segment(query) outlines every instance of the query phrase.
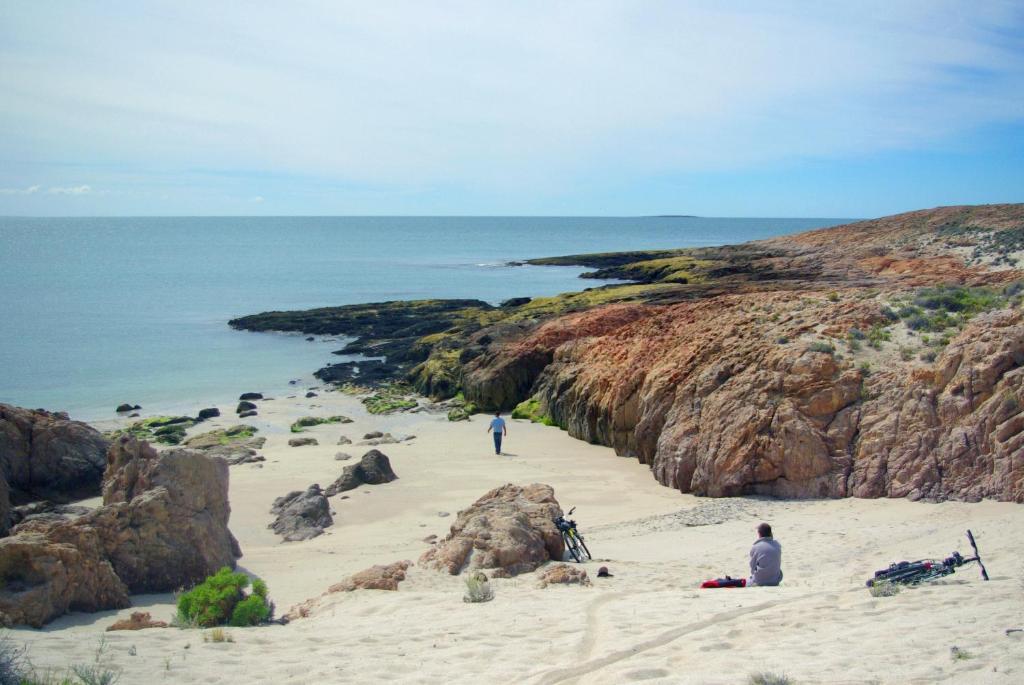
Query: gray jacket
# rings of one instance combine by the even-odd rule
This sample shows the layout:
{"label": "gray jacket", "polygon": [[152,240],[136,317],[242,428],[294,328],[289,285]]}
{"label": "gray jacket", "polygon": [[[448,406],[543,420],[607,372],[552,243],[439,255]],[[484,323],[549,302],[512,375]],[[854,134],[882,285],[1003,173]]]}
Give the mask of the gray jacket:
{"label": "gray jacket", "polygon": [[747,585],[770,586],[776,586],[782,581],[781,560],[782,549],[780,543],[772,538],[760,538],[755,542],[750,551],[750,568],[751,574]]}

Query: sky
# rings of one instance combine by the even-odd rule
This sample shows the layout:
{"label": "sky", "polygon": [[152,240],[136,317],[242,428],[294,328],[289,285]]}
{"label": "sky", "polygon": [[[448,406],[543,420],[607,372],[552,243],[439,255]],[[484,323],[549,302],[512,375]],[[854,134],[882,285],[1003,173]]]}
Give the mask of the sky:
{"label": "sky", "polygon": [[608,215],[693,214],[709,216],[870,217],[941,205],[1024,201],[1024,1],[947,0],[586,2],[324,2],[34,1],[0,3],[0,215]]}

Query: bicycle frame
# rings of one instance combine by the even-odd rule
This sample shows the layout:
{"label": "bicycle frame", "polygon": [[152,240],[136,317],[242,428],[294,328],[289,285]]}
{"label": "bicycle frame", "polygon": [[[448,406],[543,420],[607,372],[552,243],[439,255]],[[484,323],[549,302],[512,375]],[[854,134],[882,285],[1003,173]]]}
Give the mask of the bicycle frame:
{"label": "bicycle frame", "polygon": [[974,556],[965,558],[957,551],[953,552],[951,556],[941,560],[934,559],[894,562],[886,569],[876,571],[873,577],[866,582],[868,587],[884,582],[908,585],[913,585],[951,575],[959,568],[969,563],[978,563],[983,580],[988,581],[989,577],[982,561],[972,532],[968,529],[967,536],[974,551]]}

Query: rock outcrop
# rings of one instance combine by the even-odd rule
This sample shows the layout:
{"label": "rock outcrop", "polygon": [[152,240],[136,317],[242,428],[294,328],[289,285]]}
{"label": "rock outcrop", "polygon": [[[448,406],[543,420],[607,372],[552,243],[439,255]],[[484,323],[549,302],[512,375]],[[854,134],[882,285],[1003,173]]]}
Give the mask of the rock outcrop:
{"label": "rock outcrop", "polygon": [[[904,497],[929,500],[990,498],[1024,502],[1024,401],[1021,338],[1024,273],[1018,266],[1024,247],[1024,205],[945,207],[732,246],[561,257],[530,262],[597,268],[588,277],[632,279],[633,283],[494,307],[473,303],[387,303],[388,323],[377,321],[378,305],[266,314],[234,321],[233,325],[258,330],[297,330],[361,336],[353,351],[387,353],[393,378],[408,380],[420,392],[444,399],[460,392],[480,410],[522,408],[518,415],[561,427],[580,440],[607,445],[650,466],[657,481],[685,492],[714,496],[760,493],[788,497]],[[390,314],[421,315],[422,328],[394,326]]]}
{"label": "rock outcrop", "polygon": [[103,506],[87,514],[61,521],[29,520],[15,527],[9,537],[0,540],[0,623],[38,626],[70,610],[91,611],[128,606],[128,593],[165,592],[192,585],[224,566],[233,567],[241,552],[227,525],[229,516],[227,463],[184,448],[158,453],[148,444],[123,435],[110,447],[103,482]]}
{"label": "rock outcrop", "polygon": [[554,524],[554,519],[562,513],[551,487],[543,484],[522,485],[506,484],[485,494],[466,510],[459,513],[447,537],[422,555],[418,564],[457,575],[466,570],[493,569],[491,575],[495,577],[511,576],[531,571],[550,560],[560,560],[564,551],[561,535]]}
{"label": "rock outcrop", "polygon": [[111,442],[87,424],[70,420],[66,414],[26,409],[0,403],[0,519],[0,536],[8,530],[11,504],[19,504],[42,499],[62,503],[98,494],[106,461],[106,452]]}
{"label": "rock outcrop", "polygon": [[342,492],[354,489],[364,484],[374,485],[387,483],[397,479],[397,475],[393,471],[388,457],[380,451],[374,449],[365,453],[359,462],[345,467],[341,476],[326,489],[325,496],[330,497]]}
{"label": "rock outcrop", "polygon": [[307,540],[322,534],[325,528],[333,524],[329,503],[318,484],[313,484],[304,491],[294,491],[275,500],[270,511],[278,517],[268,526],[288,542]]}
{"label": "rock outcrop", "polygon": [[26,625],[37,628],[70,611],[90,612],[130,607],[129,590],[116,574],[109,560],[105,558],[102,544],[95,532],[83,530],[80,538],[72,542],[53,541],[43,532],[27,532],[0,539],[0,624],[5,626]]}

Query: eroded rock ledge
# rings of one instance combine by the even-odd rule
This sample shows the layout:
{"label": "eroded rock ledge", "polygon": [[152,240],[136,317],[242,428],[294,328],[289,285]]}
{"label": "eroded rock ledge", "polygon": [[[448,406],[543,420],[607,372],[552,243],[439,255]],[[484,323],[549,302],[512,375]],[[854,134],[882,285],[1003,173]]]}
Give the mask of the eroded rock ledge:
{"label": "eroded rock ledge", "polygon": [[482,409],[519,407],[518,414],[563,427],[576,438],[611,446],[650,465],[658,481],[681,491],[713,496],[759,493],[793,497],[845,496],[1024,500],[1024,325],[1022,321],[1024,204],[938,208],[735,246],[561,257],[533,262],[597,267],[591,276],[625,278],[636,282],[490,308],[471,301],[399,303],[260,315],[233,321],[235,327],[360,335],[354,350],[387,353],[391,377],[406,378],[423,394],[447,398],[458,392]]}

